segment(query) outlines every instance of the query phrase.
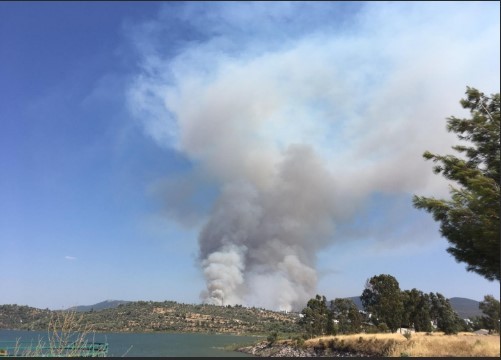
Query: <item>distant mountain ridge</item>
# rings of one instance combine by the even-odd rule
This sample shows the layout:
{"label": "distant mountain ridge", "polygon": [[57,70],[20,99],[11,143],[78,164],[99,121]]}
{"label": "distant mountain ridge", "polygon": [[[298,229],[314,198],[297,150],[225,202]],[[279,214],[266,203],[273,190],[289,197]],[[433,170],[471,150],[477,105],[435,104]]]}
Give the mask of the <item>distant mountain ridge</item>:
{"label": "distant mountain ridge", "polygon": [[458,297],[454,297],[449,299],[451,305],[461,318],[469,318],[477,316],[482,316],[483,314],[479,307],[480,302],[471,299]]}
{"label": "distant mountain ridge", "polygon": [[[483,314],[479,307],[479,302],[471,299],[459,297],[454,297],[449,299],[450,303],[452,307],[457,313],[461,318],[471,318],[477,316],[482,316]],[[361,300],[359,296],[351,297],[346,298],[353,301],[359,310],[363,310],[363,306]]]}
{"label": "distant mountain ridge", "polygon": [[115,300],[106,300],[93,305],[85,305],[72,307],[67,309],[67,310],[71,311],[82,312],[97,311],[106,309],[110,309],[118,307],[120,305],[129,303],[131,301]]}

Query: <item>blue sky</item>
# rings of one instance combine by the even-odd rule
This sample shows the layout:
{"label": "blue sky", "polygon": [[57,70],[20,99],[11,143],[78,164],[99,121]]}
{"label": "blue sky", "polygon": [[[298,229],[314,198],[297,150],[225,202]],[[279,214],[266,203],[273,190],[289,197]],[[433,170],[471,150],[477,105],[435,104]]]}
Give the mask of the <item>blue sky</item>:
{"label": "blue sky", "polygon": [[[340,3],[166,2],[0,2],[0,222],[1,285],[0,304],[14,303],[52,309],[95,303],[107,299],[136,300],[172,300],[195,304],[224,289],[227,301],[278,308],[299,302],[307,295],[321,293],[330,298],[360,295],[368,277],[385,273],[395,276],[404,290],[413,288],[480,300],[487,294],[499,295],[499,284],[468,272],[445,251],[447,245],[429,214],[412,208],[411,194],[447,196],[447,185],[420,156],[426,150],[449,154],[456,138],[445,130],[446,116],[467,116],[458,103],[468,84],[489,94],[500,91],[499,3],[493,2]],[[276,303],[266,297],[281,298]]]}

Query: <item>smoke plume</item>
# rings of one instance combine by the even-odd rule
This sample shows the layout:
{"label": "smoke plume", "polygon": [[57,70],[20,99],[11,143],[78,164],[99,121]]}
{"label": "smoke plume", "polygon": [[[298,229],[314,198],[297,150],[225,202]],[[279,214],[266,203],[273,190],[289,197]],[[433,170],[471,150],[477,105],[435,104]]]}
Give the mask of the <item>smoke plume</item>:
{"label": "smoke plume", "polygon": [[[485,9],[471,3],[463,6],[440,4],[441,11],[426,4],[383,4],[294,3],[246,3],[192,3],[167,5],[157,19],[135,29],[134,41],[142,57],[143,70],[130,89],[131,110],[141,119],[147,133],[160,143],[181,153],[192,162],[199,180],[201,174],[217,185],[217,199],[199,227],[199,262],[208,287],[203,293],[204,301],[220,305],[241,304],[288,310],[302,306],[315,293],[317,281],[316,258],[319,251],[344,239],[336,237],[336,225],[354,220],[373,194],[447,194],[447,185],[432,173],[430,165],[421,159],[424,149],[441,153],[449,151],[454,136],[446,133],[444,118],[458,112],[458,102],[467,84],[490,89],[490,79],[499,77],[499,50],[488,39],[499,38],[498,28],[485,25]],[[464,40],[464,23],[475,35],[475,41]],[[375,234],[385,224],[375,224],[369,231]],[[185,205],[176,214],[189,214]],[[193,220],[203,218],[194,210]]]}
{"label": "smoke plume", "polygon": [[287,148],[267,184],[261,184],[248,179],[225,183],[220,196],[207,224],[203,228],[199,236],[200,254],[208,289],[207,301],[218,304],[246,303],[247,298],[261,294],[261,298],[269,298],[268,302],[261,305],[290,311],[294,305],[299,306],[316,289],[315,254],[319,249],[327,244],[334,228],[333,217],[335,202],[331,189],[334,180],[310,147],[305,145],[296,145]]}

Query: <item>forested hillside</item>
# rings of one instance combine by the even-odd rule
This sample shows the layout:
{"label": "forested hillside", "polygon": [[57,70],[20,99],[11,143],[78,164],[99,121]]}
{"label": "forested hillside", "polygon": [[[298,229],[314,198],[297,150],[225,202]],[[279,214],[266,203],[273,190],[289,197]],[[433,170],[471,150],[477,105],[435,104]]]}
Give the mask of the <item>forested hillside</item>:
{"label": "forested hillside", "polygon": [[[298,314],[289,314],[257,308],[247,308],[240,306],[227,306],[182,304],[170,301],[162,302],[150,302],[140,301],[120,305],[114,308],[79,313],[83,316],[81,321],[83,325],[88,324],[92,325],[92,330],[100,332],[152,332],[156,331],[169,332],[227,333],[242,334],[267,334],[273,331],[284,333],[296,333],[300,331],[297,324]],[[10,305],[1,305],[0,310],[0,329],[18,329],[43,330],[47,329],[51,316],[55,315],[57,311],[43,310],[26,306]]]}

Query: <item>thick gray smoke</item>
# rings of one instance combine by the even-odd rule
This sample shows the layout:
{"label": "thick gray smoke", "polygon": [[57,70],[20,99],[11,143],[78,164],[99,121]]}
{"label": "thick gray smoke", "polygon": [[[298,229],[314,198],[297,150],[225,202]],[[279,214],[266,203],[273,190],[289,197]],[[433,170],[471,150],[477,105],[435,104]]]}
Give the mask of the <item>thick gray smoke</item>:
{"label": "thick gray smoke", "polygon": [[[170,213],[192,225],[204,217],[175,189],[196,188],[196,182],[205,177],[218,186],[218,197],[213,208],[199,225],[199,262],[207,284],[203,299],[214,304],[246,304],[286,310],[301,306],[315,293],[317,281],[316,256],[320,250],[344,239],[336,236],[336,225],[355,218],[373,194],[404,194],[409,199],[400,210],[407,213],[411,207],[410,196],[414,193],[441,196],[448,193],[446,184],[432,173],[430,164],[421,159],[424,149],[440,153],[448,152],[455,136],[446,133],[444,118],[458,112],[458,102],[468,84],[487,90],[491,88],[491,79],[499,77],[499,48],[491,45],[500,41],[497,26],[485,27],[484,8],[471,3],[463,7],[442,5],[441,12],[434,6],[401,3],[382,6],[367,3],[351,6],[334,3],[273,3],[238,3],[192,3],[168,5],[156,21],[147,23],[134,34],[144,69],[129,91],[131,109],[143,122],[146,132],[161,144],[175,149],[193,162],[196,174],[180,187],[171,187]],[[353,239],[385,232],[387,214],[382,214],[381,221],[344,237]],[[404,232],[413,235],[399,239],[399,243],[412,242],[421,230],[402,221]],[[465,22],[471,25],[471,41],[463,36]],[[382,244],[385,237],[374,239]]]}
{"label": "thick gray smoke", "polygon": [[199,238],[201,258],[208,289],[206,296],[208,302],[219,304],[247,303],[247,298],[266,299],[261,305],[290,311],[295,305],[300,306],[315,291],[317,279],[315,268],[315,257],[317,251],[328,243],[334,227],[333,218],[335,203],[332,191],[333,178],[308,146],[290,146],[285,152],[274,173],[267,186],[261,186],[249,180],[226,183],[208,223],[204,226]]}

